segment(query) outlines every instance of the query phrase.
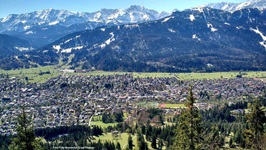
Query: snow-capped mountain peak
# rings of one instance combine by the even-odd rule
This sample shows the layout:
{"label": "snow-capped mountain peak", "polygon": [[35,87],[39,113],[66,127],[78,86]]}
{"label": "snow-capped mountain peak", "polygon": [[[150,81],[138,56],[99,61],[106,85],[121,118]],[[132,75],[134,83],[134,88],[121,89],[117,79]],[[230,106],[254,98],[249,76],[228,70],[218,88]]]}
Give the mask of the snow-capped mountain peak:
{"label": "snow-capped mountain peak", "polygon": [[241,3],[230,3],[226,2],[216,3],[211,3],[203,6],[213,8],[215,9],[218,9],[226,11],[232,12],[243,9],[248,8],[252,8],[265,9],[266,7],[266,0],[248,0],[248,1]]}
{"label": "snow-capped mountain peak", "polygon": [[19,31],[19,32],[23,31],[28,30],[33,27],[41,25],[44,26],[49,25],[53,25],[57,24],[63,26],[70,26],[74,24],[78,24],[88,22],[88,21],[95,22],[110,23],[110,19],[114,20],[115,25],[118,19],[120,23],[134,23],[138,22],[154,20],[159,19],[170,14],[165,12],[161,13],[156,11],[148,9],[142,6],[133,5],[127,9],[102,9],[96,12],[89,13],[87,12],[74,12],[66,10],[58,10],[50,8],[48,9],[22,14],[10,15],[0,20],[0,27],[0,32],[7,31],[8,28],[10,32],[11,31]]}
{"label": "snow-capped mountain peak", "polygon": [[[148,9],[142,6],[134,5],[126,9],[102,9],[98,11],[94,12],[74,12],[66,10],[59,10],[51,8],[22,14],[12,14],[0,20],[0,33],[3,33],[11,35],[16,35],[20,37],[26,38],[27,40],[35,42],[33,45],[42,46],[51,42],[65,35],[78,31],[96,28],[100,26],[106,26],[119,25],[131,23],[138,23],[156,20],[171,15],[166,12],[158,12],[154,10]],[[36,45],[36,41],[38,42]]]}
{"label": "snow-capped mountain peak", "polygon": [[218,9],[230,11],[234,9],[237,4],[235,3],[223,2],[219,2],[221,3],[211,3],[203,6],[206,7],[204,6],[209,7],[214,9]]}

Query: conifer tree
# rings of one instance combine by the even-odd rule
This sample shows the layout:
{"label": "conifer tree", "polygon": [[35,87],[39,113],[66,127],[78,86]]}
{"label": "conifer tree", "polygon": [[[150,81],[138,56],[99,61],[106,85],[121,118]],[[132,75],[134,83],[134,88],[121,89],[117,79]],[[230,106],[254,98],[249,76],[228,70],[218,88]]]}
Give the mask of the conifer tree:
{"label": "conifer tree", "polygon": [[156,149],[157,148],[156,141],[156,137],[154,133],[152,136],[152,140],[151,144],[152,148]]}
{"label": "conifer tree", "polygon": [[147,143],[146,143],[144,138],[140,131],[138,131],[137,136],[138,142],[138,146],[139,150],[148,150],[148,148]]}
{"label": "conifer tree", "polygon": [[116,146],[116,150],[121,150],[121,146],[119,142],[117,142]]}
{"label": "conifer tree", "polygon": [[212,126],[211,129],[204,131],[207,133],[204,133],[205,138],[206,142],[206,146],[204,147],[207,147],[212,150],[215,149],[220,149],[224,144],[224,135],[221,135],[217,126]]}
{"label": "conifer tree", "polygon": [[18,124],[16,130],[17,134],[16,136],[18,137],[13,138],[11,145],[9,147],[10,150],[41,150],[43,149],[40,145],[41,138],[37,139],[34,132],[32,122],[31,124],[31,119],[27,118],[27,116],[25,112],[25,108],[23,106],[22,110],[22,114],[18,116],[17,120],[18,122]]}
{"label": "conifer tree", "polygon": [[201,137],[202,127],[201,116],[198,111],[197,107],[194,106],[195,100],[193,96],[192,87],[189,88],[186,106],[186,109],[182,111],[182,112],[178,120],[178,123],[176,131],[176,135],[175,139],[171,148],[175,150],[196,150],[201,149],[202,144],[203,140]]}
{"label": "conifer tree", "polygon": [[131,135],[129,135],[128,140],[128,149],[131,150],[133,149],[133,141]]}
{"label": "conifer tree", "polygon": [[255,101],[253,105],[251,107],[251,112],[246,115],[248,126],[249,127],[245,130],[246,144],[248,148],[252,148],[258,150],[264,149],[263,148],[261,145],[260,141],[263,136],[264,130],[264,124],[266,123],[266,119],[265,112],[262,108],[262,105],[257,98]]}

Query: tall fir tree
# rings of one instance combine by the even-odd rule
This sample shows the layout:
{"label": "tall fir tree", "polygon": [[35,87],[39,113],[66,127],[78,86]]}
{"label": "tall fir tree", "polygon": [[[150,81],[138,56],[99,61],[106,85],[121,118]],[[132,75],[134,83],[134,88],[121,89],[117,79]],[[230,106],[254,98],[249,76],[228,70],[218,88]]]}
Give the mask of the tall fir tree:
{"label": "tall fir tree", "polygon": [[121,146],[119,142],[117,142],[116,146],[116,150],[121,150]]}
{"label": "tall fir tree", "polygon": [[31,121],[31,119],[27,117],[24,106],[22,109],[22,114],[18,116],[17,121],[18,123],[16,129],[17,134],[15,138],[12,139],[12,142],[10,146],[9,147],[10,150],[41,150],[43,149],[41,145],[40,146],[41,138],[36,138],[35,135]]}
{"label": "tall fir tree", "polygon": [[245,129],[246,147],[249,148],[255,149],[257,150],[261,150],[263,149],[262,145],[261,140],[263,136],[265,127],[266,119],[265,112],[262,108],[262,105],[258,99],[255,99],[255,101],[251,107],[251,111],[246,115],[248,125],[246,131]]}
{"label": "tall fir tree", "polygon": [[132,137],[133,136],[129,135],[128,140],[128,149],[131,150],[133,149],[133,142]]}
{"label": "tall fir tree", "polygon": [[157,147],[156,139],[156,135],[154,133],[152,136],[152,140],[151,144],[152,148],[156,149]]}
{"label": "tall fir tree", "polygon": [[196,150],[201,149],[203,140],[201,136],[202,130],[203,129],[202,125],[201,116],[199,112],[197,107],[194,106],[195,102],[195,98],[193,96],[192,87],[190,87],[187,98],[186,109],[182,111],[182,112],[178,120],[178,124],[177,126],[175,139],[172,146],[171,145],[171,149],[176,150]]}
{"label": "tall fir tree", "polygon": [[148,146],[146,142],[145,141],[143,134],[142,135],[140,131],[137,132],[138,145],[138,149],[141,150],[148,150]]}

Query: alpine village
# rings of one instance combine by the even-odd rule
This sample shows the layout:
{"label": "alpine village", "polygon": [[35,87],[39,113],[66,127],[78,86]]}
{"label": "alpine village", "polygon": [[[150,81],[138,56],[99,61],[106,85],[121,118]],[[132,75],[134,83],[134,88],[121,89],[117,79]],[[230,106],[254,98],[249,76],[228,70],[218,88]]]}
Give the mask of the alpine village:
{"label": "alpine village", "polygon": [[212,3],[179,11],[175,9],[171,12],[153,10],[139,5],[133,5],[125,9],[103,9],[93,12],[74,12],[66,10],[48,9],[18,14],[12,14],[0,19],[0,150],[65,150],[69,149],[94,150],[266,150],[266,0],[249,0],[241,3]]}

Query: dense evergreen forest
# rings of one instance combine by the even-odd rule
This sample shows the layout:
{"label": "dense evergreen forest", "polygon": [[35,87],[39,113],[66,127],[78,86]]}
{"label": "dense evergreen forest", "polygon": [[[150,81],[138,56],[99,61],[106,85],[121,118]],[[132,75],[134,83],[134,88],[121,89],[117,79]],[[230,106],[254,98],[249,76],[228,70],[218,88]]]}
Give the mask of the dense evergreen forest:
{"label": "dense evergreen forest", "polygon": [[[102,135],[104,132],[117,131],[121,133],[126,132],[137,136],[138,145],[133,145],[132,138],[130,135],[128,139],[127,149],[138,149],[143,150],[148,149],[147,141],[151,142],[151,147],[155,149],[161,149],[163,148],[176,150],[177,149],[197,150],[200,149],[219,149],[225,147],[227,144],[230,148],[241,149],[240,148],[261,150],[266,147],[266,140],[265,127],[266,119],[265,114],[266,96],[255,98],[251,101],[240,101],[236,103],[220,105],[208,110],[200,110],[194,106],[195,100],[193,96],[192,89],[190,89],[187,99],[186,107],[180,114],[168,119],[168,122],[172,122],[172,125],[155,126],[151,125],[149,121],[145,124],[142,123],[131,126],[124,122],[121,122],[121,113],[117,113],[114,120],[120,121],[116,126],[103,129],[98,126],[84,126],[80,125],[64,126],[51,128],[33,129],[30,119],[26,116],[25,112],[18,117],[17,134],[13,136],[0,136],[0,141],[1,149],[48,149],[52,149],[55,147],[94,147],[94,149],[99,150],[103,149],[112,150],[121,149],[120,143],[114,142],[99,141],[95,142],[94,137]],[[151,115],[157,115],[160,110],[154,108],[149,111]],[[107,122],[112,122],[112,120],[108,114],[104,114],[104,120]]]}

